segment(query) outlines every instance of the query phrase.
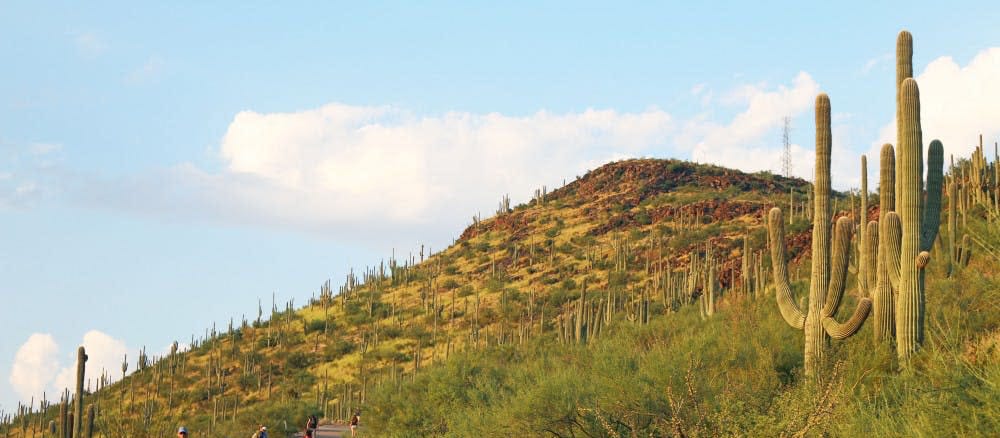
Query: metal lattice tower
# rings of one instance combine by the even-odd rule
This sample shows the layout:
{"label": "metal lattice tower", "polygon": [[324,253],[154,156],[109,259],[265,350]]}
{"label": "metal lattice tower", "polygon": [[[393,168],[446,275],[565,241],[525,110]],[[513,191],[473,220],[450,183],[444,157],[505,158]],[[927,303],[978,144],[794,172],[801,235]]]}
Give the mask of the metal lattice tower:
{"label": "metal lattice tower", "polygon": [[782,174],[786,177],[792,177],[792,166],[790,138],[790,117],[787,116],[783,118],[783,151],[781,161]]}

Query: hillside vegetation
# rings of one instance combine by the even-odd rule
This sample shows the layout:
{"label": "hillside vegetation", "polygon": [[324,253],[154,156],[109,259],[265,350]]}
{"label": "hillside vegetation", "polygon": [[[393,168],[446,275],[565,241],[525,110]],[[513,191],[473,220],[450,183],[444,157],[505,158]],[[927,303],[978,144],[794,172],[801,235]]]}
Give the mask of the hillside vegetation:
{"label": "hillside vegetation", "polygon": [[[70,413],[94,407],[80,426],[95,436],[169,436],[182,424],[198,436],[242,436],[261,422],[277,433],[296,431],[309,413],[320,413],[325,421],[341,421],[361,409],[367,436],[818,436],[1000,436],[1000,193],[1000,161],[988,161],[982,143],[974,155],[943,165],[930,142],[925,183],[915,82],[904,74],[897,83],[903,91],[900,143],[890,162],[880,156],[881,193],[829,192],[829,98],[817,98],[817,180],[814,184],[764,173],[753,174],[675,160],[629,160],[606,164],[551,192],[542,187],[530,202],[511,208],[505,196],[493,218],[476,218],[450,247],[396,257],[349,275],[339,286],[326,281],[306,306],[270,304],[270,311],[192,339],[192,349],[158,357],[139,356],[98,382],[89,382],[79,409],[53,399],[21,409],[0,425],[2,437],[62,436]],[[788,290],[783,290],[784,278],[778,253],[788,262]],[[919,305],[885,312],[911,296]],[[819,271],[828,278],[819,289],[810,287]],[[903,49],[900,66],[912,62]]]}

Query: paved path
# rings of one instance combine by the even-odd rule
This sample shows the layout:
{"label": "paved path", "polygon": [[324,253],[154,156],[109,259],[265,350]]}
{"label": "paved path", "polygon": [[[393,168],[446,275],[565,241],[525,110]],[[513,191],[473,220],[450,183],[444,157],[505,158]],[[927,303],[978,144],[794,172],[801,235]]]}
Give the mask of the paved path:
{"label": "paved path", "polygon": [[[320,426],[317,430],[316,438],[339,438],[350,437],[350,431],[349,426],[343,425],[327,425],[325,426]],[[304,436],[301,433],[295,435],[298,437]],[[359,427],[358,431],[360,436],[361,427]]]}

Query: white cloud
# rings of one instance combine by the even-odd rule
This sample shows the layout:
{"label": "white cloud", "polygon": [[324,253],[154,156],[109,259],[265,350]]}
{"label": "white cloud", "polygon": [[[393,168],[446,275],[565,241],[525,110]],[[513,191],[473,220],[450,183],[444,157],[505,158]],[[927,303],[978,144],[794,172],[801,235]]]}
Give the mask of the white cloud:
{"label": "white cloud", "polygon": [[[676,129],[671,116],[657,107],[629,114],[610,110],[591,110],[559,115],[543,111],[524,116],[454,112],[433,116],[420,116],[395,107],[367,107],[331,104],[319,108],[293,113],[259,113],[245,110],[235,116],[222,140],[219,153],[223,169],[213,173],[187,163],[157,174],[147,174],[128,181],[93,181],[75,185],[74,199],[168,215],[198,215],[203,219],[311,230],[340,236],[369,237],[388,231],[399,233],[399,227],[441,226],[451,233],[477,210],[488,216],[503,193],[509,193],[515,201],[529,198],[533,190],[544,185],[553,190],[563,178],[582,173],[588,164],[669,148],[668,139]],[[462,222],[441,224],[442,217]]]}
{"label": "white cloud", "polygon": [[[88,359],[86,363],[84,384],[89,379],[92,386],[96,384],[103,370],[108,372],[109,376],[113,379],[121,374],[114,371],[120,369],[121,361],[128,350],[124,342],[98,330],[91,330],[84,334],[81,344],[85,348]],[[72,392],[76,382],[77,352],[75,348],[69,353],[71,365],[62,368],[53,380],[54,388],[58,391],[68,387]]]}
{"label": "white cloud", "polygon": [[[944,145],[946,164],[950,154],[959,157],[968,157],[978,143],[978,133],[984,133],[984,142],[991,144],[1000,136],[1000,104],[1000,80],[1000,46],[980,51],[967,66],[960,66],[949,56],[940,57],[931,62],[916,78],[920,90],[921,110],[921,125],[925,147],[934,139],[940,139]],[[880,147],[885,143],[896,144],[896,122],[894,118],[891,122],[883,126],[879,133],[878,140],[873,143],[868,156],[877,158]]]}
{"label": "white cloud", "polygon": [[57,373],[58,369],[58,352],[59,348],[53,337],[48,334],[35,333],[30,336],[24,344],[16,351],[9,378],[10,384],[20,398],[26,400],[32,397],[39,399]]}
{"label": "white cloud", "polygon": [[[36,333],[31,335],[16,353],[11,368],[9,379],[12,387],[20,399],[26,403],[32,396],[37,400],[41,398],[43,392],[47,392],[50,399],[64,389],[74,390],[76,378],[76,346],[69,351],[62,351],[51,334]],[[89,378],[92,389],[96,384],[103,370],[107,370],[112,380],[121,375],[114,370],[120,370],[121,361],[127,350],[124,342],[100,331],[92,330],[84,334],[81,344],[85,347],[88,357],[86,365],[85,380]]]}
{"label": "white cloud", "polygon": [[[65,184],[68,199],[91,205],[135,211],[155,217],[284,228],[385,244],[386,240],[454,234],[475,212],[490,216],[501,196],[509,193],[515,203],[529,199],[533,190],[545,184],[551,191],[566,180],[614,159],[645,156],[689,158],[750,170],[773,169],[779,161],[780,134],[773,135],[784,117],[809,111],[819,87],[807,73],[801,72],[789,84],[770,88],[762,84],[740,87],[729,94],[728,101],[739,113],[721,124],[707,112],[682,121],[655,107],[636,112],[591,109],[562,115],[543,111],[521,116],[451,112],[435,115],[421,115],[393,106],[356,106],[334,103],[313,109],[284,113],[239,112],[231,121],[218,149],[219,170],[211,171],[189,163],[126,178],[104,180],[87,175]],[[811,174],[811,151],[797,146],[792,147],[798,176]],[[712,90],[698,86],[700,95],[710,94]]]}
{"label": "white cloud", "polygon": [[[726,100],[732,103],[745,105],[747,109],[736,115],[726,126],[710,122],[699,123],[692,127],[694,145],[691,156],[695,161],[712,163],[749,171],[766,170],[777,171],[783,147],[779,136],[765,137],[781,126],[784,116],[795,116],[812,109],[819,86],[808,73],[800,72],[794,79],[791,87],[780,86],[775,90],[767,90],[764,85],[750,85],[744,86],[729,94]],[[809,165],[812,159],[812,151],[793,144],[792,149],[794,175],[805,176],[811,174]]]}

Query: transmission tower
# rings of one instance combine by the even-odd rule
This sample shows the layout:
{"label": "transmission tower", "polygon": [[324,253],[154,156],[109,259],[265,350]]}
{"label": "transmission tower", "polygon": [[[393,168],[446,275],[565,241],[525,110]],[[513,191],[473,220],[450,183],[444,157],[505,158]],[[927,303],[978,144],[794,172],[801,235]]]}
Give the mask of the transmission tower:
{"label": "transmission tower", "polygon": [[791,147],[790,142],[790,117],[787,116],[783,118],[783,151],[781,161],[782,172],[785,177],[792,177],[792,171]]}

